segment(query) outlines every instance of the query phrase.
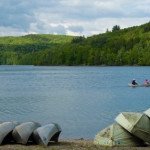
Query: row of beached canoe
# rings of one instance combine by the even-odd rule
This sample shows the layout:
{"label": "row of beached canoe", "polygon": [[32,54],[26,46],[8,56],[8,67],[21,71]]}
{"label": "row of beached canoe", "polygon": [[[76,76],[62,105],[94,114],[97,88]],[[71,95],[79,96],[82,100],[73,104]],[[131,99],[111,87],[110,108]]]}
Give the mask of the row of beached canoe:
{"label": "row of beached canoe", "polygon": [[95,138],[94,143],[103,146],[129,146],[127,147],[143,146],[150,145],[150,107],[149,109],[144,112],[145,113],[129,112],[123,112],[118,115],[115,120],[116,122],[110,126],[104,129],[97,134]]}
{"label": "row of beached canoe", "polygon": [[42,145],[47,146],[50,141],[58,142],[59,135],[61,131],[61,129],[59,125],[54,123],[41,126],[42,125],[36,122],[27,122],[21,123],[13,121],[11,122],[1,122],[0,125],[0,144],[6,143],[10,143],[13,142],[21,144],[25,144],[25,145],[31,142]]}

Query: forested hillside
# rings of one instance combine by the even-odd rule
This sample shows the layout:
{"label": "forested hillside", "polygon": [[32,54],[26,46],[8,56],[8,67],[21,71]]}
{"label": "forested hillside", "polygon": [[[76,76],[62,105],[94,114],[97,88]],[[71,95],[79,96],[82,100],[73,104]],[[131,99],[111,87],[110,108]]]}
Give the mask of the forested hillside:
{"label": "forested hillside", "polygon": [[149,23],[139,26],[124,29],[120,30],[117,26],[111,32],[107,31],[106,33],[92,36],[87,38],[83,37],[77,37],[61,35],[30,35],[19,37],[0,37],[0,64],[2,65],[6,64],[35,65],[150,65],[150,21]]}

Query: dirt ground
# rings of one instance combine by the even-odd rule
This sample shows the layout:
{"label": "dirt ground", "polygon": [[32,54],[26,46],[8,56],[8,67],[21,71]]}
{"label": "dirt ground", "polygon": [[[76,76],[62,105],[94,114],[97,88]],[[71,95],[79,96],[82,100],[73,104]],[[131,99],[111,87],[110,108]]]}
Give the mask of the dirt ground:
{"label": "dirt ground", "polygon": [[0,146],[0,150],[150,150],[150,147],[112,147],[114,148],[108,147],[103,147],[94,145],[92,140],[62,140],[57,143],[50,143],[48,147],[41,146],[37,145],[26,145],[28,146],[21,145],[17,144],[19,145],[14,144],[8,145],[4,145]]}

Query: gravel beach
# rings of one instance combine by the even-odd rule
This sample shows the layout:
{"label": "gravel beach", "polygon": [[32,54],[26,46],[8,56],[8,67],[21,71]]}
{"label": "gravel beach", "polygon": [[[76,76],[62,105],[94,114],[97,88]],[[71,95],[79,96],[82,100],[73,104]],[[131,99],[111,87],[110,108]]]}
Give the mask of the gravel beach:
{"label": "gravel beach", "polygon": [[103,147],[94,145],[92,140],[84,140],[80,139],[82,140],[61,140],[57,143],[50,143],[48,147],[41,146],[37,145],[26,145],[28,146],[21,145],[17,144],[19,145],[14,144],[8,145],[4,145],[0,146],[0,150],[150,150],[150,147]]}

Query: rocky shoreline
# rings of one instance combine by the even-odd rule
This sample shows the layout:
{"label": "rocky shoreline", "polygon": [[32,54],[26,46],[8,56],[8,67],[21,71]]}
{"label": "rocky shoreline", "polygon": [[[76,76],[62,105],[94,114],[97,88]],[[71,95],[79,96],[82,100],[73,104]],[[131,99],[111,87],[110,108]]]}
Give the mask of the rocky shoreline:
{"label": "rocky shoreline", "polygon": [[0,150],[113,150],[111,149],[116,150],[150,150],[150,147],[107,147],[97,146],[93,144],[93,140],[76,139],[72,140],[71,139],[67,140],[61,140],[57,143],[50,143],[48,147],[41,146],[37,145],[26,145],[28,146],[16,144],[4,145],[0,146]]}

